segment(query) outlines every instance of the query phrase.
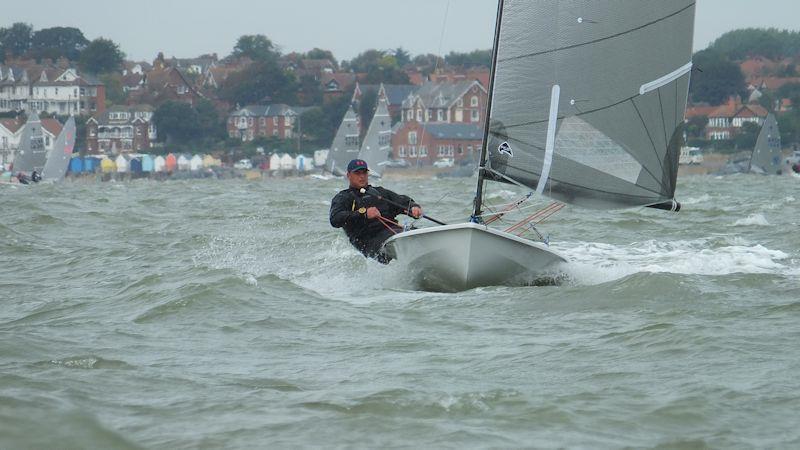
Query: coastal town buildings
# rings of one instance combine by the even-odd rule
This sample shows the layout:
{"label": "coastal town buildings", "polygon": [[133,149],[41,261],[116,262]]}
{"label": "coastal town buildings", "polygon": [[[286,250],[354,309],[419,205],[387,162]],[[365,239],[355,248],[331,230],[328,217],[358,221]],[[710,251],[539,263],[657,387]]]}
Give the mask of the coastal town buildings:
{"label": "coastal town buildings", "polygon": [[478,80],[465,80],[456,82],[426,82],[404,100],[402,106],[402,121],[460,123],[481,124],[488,99],[488,92]]}
{"label": "coastal town buildings", "polygon": [[62,115],[71,114],[80,115],[101,112],[105,109],[105,86],[93,76],[81,73],[75,68],[60,69],[35,66],[30,69],[10,66],[0,66],[0,112],[17,111],[35,111]]}
{"label": "coastal town buildings", "polygon": [[392,141],[392,159],[405,161],[412,166],[429,166],[438,160],[450,160],[455,166],[464,163],[473,163],[477,161],[479,156],[483,134],[481,128],[475,124],[465,123],[423,123],[415,121],[398,123]]}
{"label": "coastal town buildings", "polygon": [[279,139],[290,139],[293,135],[293,128],[298,114],[294,109],[284,104],[272,104],[270,105],[250,105],[232,112],[228,117],[227,124],[227,130],[229,137],[241,139],[243,141],[251,141],[259,137],[275,137]]}
{"label": "coastal town buildings", "polygon": [[135,106],[116,106],[101,114],[88,118],[86,125],[86,145],[87,153],[98,155],[117,155],[125,153],[137,153],[145,151],[151,148],[157,136],[155,126],[152,122],[153,109],[148,105],[139,105]]}
{"label": "coastal town buildings", "polygon": [[693,117],[704,116],[708,117],[708,123],[705,129],[705,139],[712,140],[727,140],[732,138],[740,132],[744,124],[749,122],[761,126],[768,115],[768,111],[761,105],[752,103],[742,104],[740,97],[732,97],[724,104],[719,106],[695,105],[688,108],[686,112],[687,121]]}

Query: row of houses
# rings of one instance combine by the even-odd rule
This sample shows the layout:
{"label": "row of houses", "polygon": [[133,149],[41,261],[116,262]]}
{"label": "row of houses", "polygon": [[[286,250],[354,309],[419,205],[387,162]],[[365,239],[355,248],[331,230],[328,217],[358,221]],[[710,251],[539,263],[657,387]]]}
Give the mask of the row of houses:
{"label": "row of houses", "polygon": [[105,108],[105,86],[96,78],[89,74],[81,73],[75,68],[48,67],[35,64],[20,65],[0,65],[0,112],[19,111],[36,111],[64,115],[68,114],[81,115],[89,115],[103,112]]}

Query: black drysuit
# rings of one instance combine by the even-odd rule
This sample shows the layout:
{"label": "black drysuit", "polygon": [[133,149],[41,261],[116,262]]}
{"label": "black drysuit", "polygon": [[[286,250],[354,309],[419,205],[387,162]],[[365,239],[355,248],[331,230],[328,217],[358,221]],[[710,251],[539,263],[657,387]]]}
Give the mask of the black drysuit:
{"label": "black drysuit", "polygon": [[[350,188],[340,191],[332,200],[330,212],[330,224],[336,228],[343,228],[351,243],[366,256],[373,258],[384,264],[389,262],[390,258],[381,251],[382,244],[394,234],[379,218],[367,219],[366,214],[366,209],[373,206],[379,209],[382,217],[396,221],[397,214],[406,214],[405,208],[410,209],[415,206],[419,206],[410,197],[397,194],[387,189],[368,186],[368,191],[373,189],[378,192],[382,199],[375,195],[363,194],[356,188]],[[387,200],[406,207],[402,208],[391,204]],[[402,231],[394,226],[388,225],[396,232]]]}

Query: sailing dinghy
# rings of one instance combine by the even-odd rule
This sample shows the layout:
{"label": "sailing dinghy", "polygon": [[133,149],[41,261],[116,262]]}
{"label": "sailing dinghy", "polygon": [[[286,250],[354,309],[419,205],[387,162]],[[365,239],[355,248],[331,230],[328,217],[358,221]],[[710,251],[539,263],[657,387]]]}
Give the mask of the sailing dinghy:
{"label": "sailing dinghy", "polygon": [[43,181],[55,182],[62,181],[66,174],[70,161],[75,143],[76,127],[74,118],[70,116],[54,143],[52,150],[50,151],[43,169],[42,176]]}
{"label": "sailing dinghy", "polygon": [[387,240],[384,249],[388,255],[407,265],[416,282],[424,288],[455,291],[481,286],[523,284],[556,269],[566,259],[551,250],[543,238],[538,241],[520,238],[509,229],[502,231],[491,228],[488,223],[499,214],[484,214],[484,182],[509,182],[565,203],[591,208],[608,209],[646,207],[676,211],[681,206],[674,200],[683,121],[690,79],[695,0],[652,0],[593,2],[582,0],[500,0],[498,10],[488,107],[474,208],[470,222],[401,232]]}
{"label": "sailing dinghy", "polygon": [[335,176],[341,176],[345,175],[347,165],[350,160],[357,158],[360,150],[359,145],[359,125],[356,113],[351,105],[346,112],[334,138],[333,142],[328,154],[324,168]]}
{"label": "sailing dinghy", "polygon": [[33,171],[41,173],[45,165],[47,158],[47,150],[45,147],[41,121],[37,113],[33,111],[28,118],[21,135],[18,152],[14,162],[14,171],[20,173],[30,176]]}
{"label": "sailing dinghy", "polygon": [[358,158],[366,161],[370,170],[370,176],[375,176],[380,177],[383,170],[382,163],[388,160],[391,149],[391,118],[388,109],[387,103],[385,98],[379,98],[375,112],[369,126],[359,153]]}
{"label": "sailing dinghy", "polygon": [[782,156],[780,135],[777,122],[773,114],[768,114],[759,133],[748,167],[748,172],[771,175],[781,174],[782,166]]}

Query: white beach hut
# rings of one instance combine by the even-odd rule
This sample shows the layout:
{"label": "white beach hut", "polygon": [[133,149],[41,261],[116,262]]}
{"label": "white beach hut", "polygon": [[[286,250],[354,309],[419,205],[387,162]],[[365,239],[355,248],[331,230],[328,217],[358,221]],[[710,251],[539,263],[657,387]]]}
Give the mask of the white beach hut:
{"label": "white beach hut", "polygon": [[292,156],[285,152],[280,158],[280,171],[290,171],[295,169],[295,160]]}
{"label": "white beach hut", "polygon": [[198,171],[202,169],[203,167],[203,160],[201,156],[196,154],[191,158],[191,159],[189,163],[190,165],[190,170],[193,171]]}
{"label": "white beach hut", "polygon": [[163,172],[165,171],[166,163],[165,158],[160,155],[155,158],[154,159],[154,172]]}
{"label": "white beach hut", "polygon": [[269,162],[269,169],[273,171],[276,171],[280,169],[280,163],[281,157],[277,153],[273,153],[270,157]]}
{"label": "white beach hut", "polygon": [[177,167],[179,171],[186,171],[190,169],[190,160],[184,155],[180,155],[177,160]]}
{"label": "white beach hut", "polygon": [[325,162],[327,159],[329,151],[328,149],[322,149],[320,150],[316,150],[314,153],[314,164],[317,168],[318,167],[324,166]]}
{"label": "white beach hut", "polygon": [[295,161],[295,166],[298,172],[306,172],[311,171],[314,167],[313,159],[306,155],[298,155]]}
{"label": "white beach hut", "polygon": [[127,173],[129,170],[129,163],[127,159],[122,155],[120,154],[115,158],[116,169],[118,173]]}

